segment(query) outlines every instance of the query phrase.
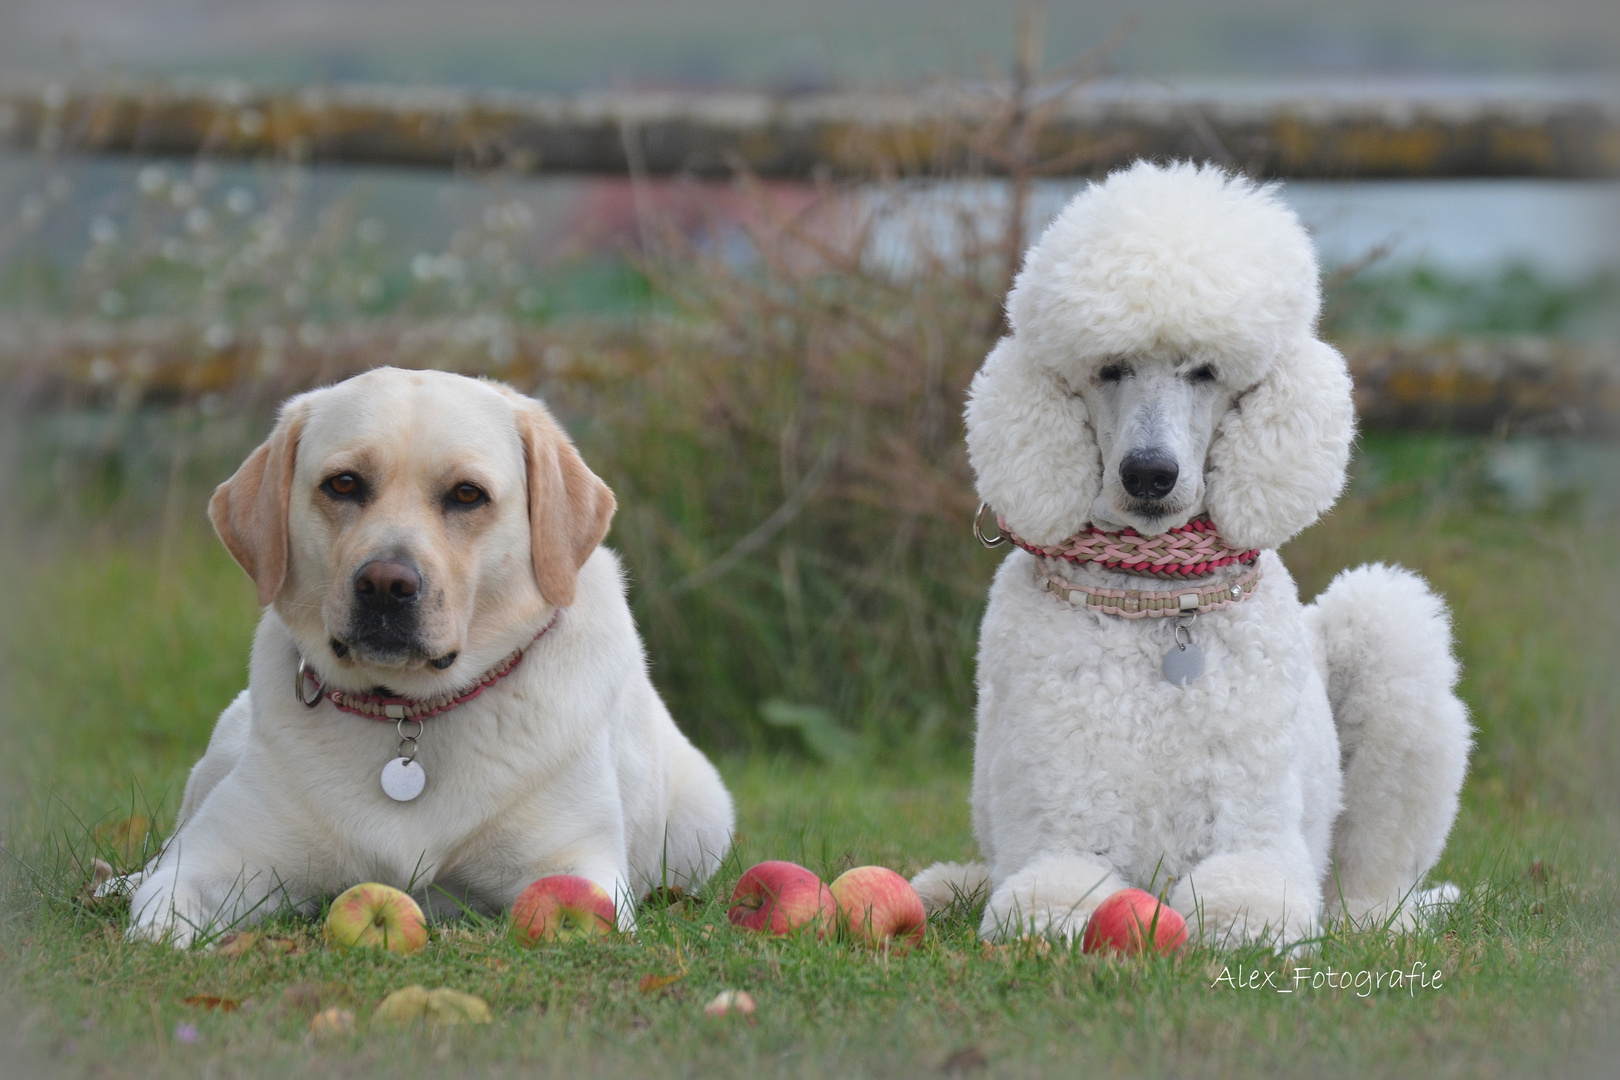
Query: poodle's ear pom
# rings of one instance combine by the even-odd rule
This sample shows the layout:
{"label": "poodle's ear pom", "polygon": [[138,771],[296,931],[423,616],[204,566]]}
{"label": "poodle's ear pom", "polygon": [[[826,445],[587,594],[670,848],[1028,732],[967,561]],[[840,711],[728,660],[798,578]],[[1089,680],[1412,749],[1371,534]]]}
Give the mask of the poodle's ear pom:
{"label": "poodle's ear pom", "polygon": [[1354,426],[1351,380],[1342,356],[1330,345],[1308,337],[1279,355],[1259,383],[1239,397],[1221,422],[1209,451],[1206,506],[1223,537],[1236,547],[1275,549],[1312,523],[1334,503],[1344,484]]}
{"label": "poodle's ear pom", "polygon": [[1081,529],[1100,490],[1101,474],[1100,455],[1085,405],[1052,368],[1032,363],[1015,336],[1008,336],[993,349],[971,384],[966,409],[967,444],[980,498],[1004,518],[1013,531],[1034,544],[1056,544]]}

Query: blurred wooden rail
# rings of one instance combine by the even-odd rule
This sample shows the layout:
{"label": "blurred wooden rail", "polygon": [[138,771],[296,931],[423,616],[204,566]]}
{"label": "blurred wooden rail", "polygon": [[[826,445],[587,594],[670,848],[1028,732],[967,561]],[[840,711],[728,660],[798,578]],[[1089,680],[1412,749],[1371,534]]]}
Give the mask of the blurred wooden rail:
{"label": "blurred wooden rail", "polygon": [[[994,98],[965,89],[912,94],[607,93],[552,96],[421,88],[347,87],[278,91],[227,83],[214,86],[0,86],[0,147],[52,153],[291,160],[427,168],[507,169],[521,172],[724,176],[742,167],[765,177],[940,175],[1000,171],[978,148],[974,135],[999,121]],[[1161,88],[1099,85],[1056,104],[1029,160],[1063,160],[1062,172],[1088,176],[1145,155],[1220,160],[1260,176],[1303,179],[1477,177],[1602,178],[1620,176],[1620,103],[1611,87],[1538,93],[1424,87],[1179,95]]]}
{"label": "blurred wooden rail", "polygon": [[[221,346],[204,327],[154,320],[115,325],[93,320],[59,322],[0,320],[0,396],[25,407],[119,401],[125,404],[228,403],[245,394],[271,399],[383,364],[439,368],[497,376],[528,389],[548,379],[612,379],[599,359],[630,345],[476,317],[467,319],[378,321],[307,330],[269,327]],[[1620,359],[1615,346],[1579,345],[1542,338],[1421,344],[1350,342],[1345,347],[1356,382],[1356,405],[1365,428],[1620,438]]]}

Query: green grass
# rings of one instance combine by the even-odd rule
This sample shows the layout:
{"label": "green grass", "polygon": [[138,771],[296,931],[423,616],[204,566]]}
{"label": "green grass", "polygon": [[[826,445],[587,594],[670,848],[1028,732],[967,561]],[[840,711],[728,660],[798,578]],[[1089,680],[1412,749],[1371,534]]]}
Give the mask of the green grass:
{"label": "green grass", "polygon": [[[991,1075],[1495,1075],[1568,1068],[1616,1018],[1620,891],[1616,884],[1613,701],[1600,661],[1613,652],[1616,581],[1605,525],[1580,514],[1515,514],[1489,489],[1486,444],[1438,438],[1376,439],[1363,450],[1352,495],[1284,553],[1308,596],[1344,565],[1380,557],[1422,569],[1452,600],[1479,739],[1463,810],[1438,874],[1464,887],[1467,899],[1446,922],[1412,938],[1338,931],[1299,964],[1316,971],[1440,970],[1441,987],[1368,993],[1319,987],[1291,994],[1231,988],[1219,974],[1258,969],[1291,987],[1295,968],[1258,950],[1114,961],[1033,943],[988,950],[974,938],[972,912],[938,921],[912,956],[875,956],[841,943],[760,939],[730,930],[720,900],[745,865],[767,857],[795,858],[826,875],[870,861],[911,873],[934,859],[972,856],[963,716],[867,740],[838,768],[762,751],[721,757],[740,811],[737,849],[705,899],[644,914],[640,940],[516,950],[498,922],[442,924],[425,952],[411,957],[328,951],[310,923],[283,915],[268,928],[293,951],[254,949],[237,958],[122,943],[120,909],[87,906],[78,895],[90,856],[137,862],[148,826],[162,833],[218,710],[241,685],[254,615],[250,586],[210,537],[182,528],[117,531],[53,527],[11,551],[5,639],[4,871],[0,873],[0,974],[14,1061],[73,1076],[467,1074],[498,1076],[647,1074],[825,1076],[936,1075],[951,1054],[977,1046]],[[385,993],[411,983],[453,987],[485,997],[496,1015],[493,1026],[399,1032],[369,1021]],[[701,1007],[722,988],[748,989],[760,1002],[754,1022],[705,1019]],[[350,1007],[359,1019],[355,1034],[317,1041],[306,1032],[316,1006]],[[654,639],[655,678],[688,641]],[[761,694],[795,676],[786,666],[758,677]],[[241,1003],[229,1013],[184,1002],[200,995]],[[664,988],[641,992],[642,977],[679,975]],[[178,1041],[177,1025],[193,1025],[197,1042]]]}

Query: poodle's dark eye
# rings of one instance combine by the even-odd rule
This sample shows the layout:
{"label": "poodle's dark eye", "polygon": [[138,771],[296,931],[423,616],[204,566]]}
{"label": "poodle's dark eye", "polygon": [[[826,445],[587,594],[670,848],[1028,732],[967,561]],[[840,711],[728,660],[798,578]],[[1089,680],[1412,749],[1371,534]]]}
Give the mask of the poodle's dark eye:
{"label": "poodle's dark eye", "polygon": [[1099,381],[1107,383],[1116,383],[1132,374],[1130,367],[1124,364],[1111,364],[1101,369],[1098,374]]}
{"label": "poodle's dark eye", "polygon": [[1213,382],[1216,378],[1216,372],[1212,365],[1205,364],[1189,372],[1187,378],[1193,382]]}
{"label": "poodle's dark eye", "polygon": [[328,495],[337,500],[357,502],[364,498],[365,486],[361,478],[351,472],[343,472],[330,477],[323,483],[322,488]]}
{"label": "poodle's dark eye", "polygon": [[457,509],[469,509],[490,501],[487,494],[481,487],[469,482],[462,482],[452,488],[448,495],[448,505]]}

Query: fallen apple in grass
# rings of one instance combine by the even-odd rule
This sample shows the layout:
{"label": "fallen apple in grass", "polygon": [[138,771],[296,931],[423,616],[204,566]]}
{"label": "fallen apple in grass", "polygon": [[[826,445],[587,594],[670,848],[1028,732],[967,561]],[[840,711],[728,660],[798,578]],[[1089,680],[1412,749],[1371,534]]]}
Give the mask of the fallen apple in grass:
{"label": "fallen apple in grass", "polygon": [[1090,916],[1082,938],[1082,950],[1088,952],[1111,950],[1136,954],[1148,948],[1161,953],[1174,952],[1187,942],[1188,934],[1186,923],[1181,914],[1142,889],[1128,888],[1117,892],[1106,898]]}
{"label": "fallen apple in grass", "polygon": [[338,896],[330,906],[324,928],[324,935],[329,942],[342,948],[379,947],[402,953],[416,952],[426,945],[428,937],[423,913],[414,899],[404,891],[379,883],[364,883],[353,887]]}
{"label": "fallen apple in grass", "polygon": [[892,870],[879,866],[862,866],[845,871],[828,887],[837,905],[839,924],[852,939],[873,947],[881,947],[892,942],[898,948],[908,948],[922,941],[926,925],[926,913],[920,896],[905,878]]}
{"label": "fallen apple in grass", "polygon": [[577,875],[561,874],[539,879],[522,890],[514,902],[511,913],[511,935],[516,942],[524,946],[579,937],[595,937],[608,934],[616,928],[616,916],[613,898],[596,883]]}
{"label": "fallen apple in grass", "polygon": [[807,927],[813,928],[818,937],[823,936],[835,926],[836,905],[831,893],[818,876],[806,868],[787,861],[773,860],[757,864],[743,874],[732,893],[728,917],[731,923],[742,928],[782,935]]}

